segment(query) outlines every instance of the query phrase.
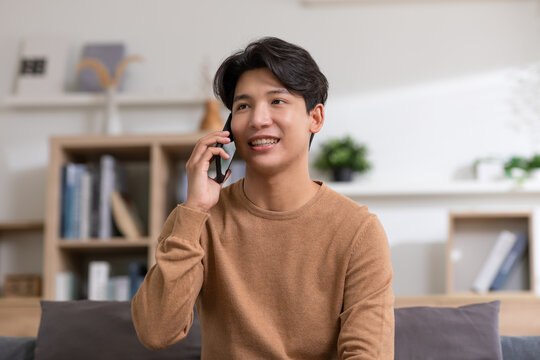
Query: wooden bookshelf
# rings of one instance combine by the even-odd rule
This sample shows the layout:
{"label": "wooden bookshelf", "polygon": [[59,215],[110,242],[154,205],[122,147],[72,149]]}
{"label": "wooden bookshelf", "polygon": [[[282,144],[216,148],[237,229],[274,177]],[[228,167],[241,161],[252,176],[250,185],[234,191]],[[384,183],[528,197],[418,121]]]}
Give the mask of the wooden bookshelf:
{"label": "wooden bookshelf", "polygon": [[35,231],[35,230],[39,231],[43,230],[43,225],[44,227],[43,221],[35,220],[28,220],[26,221],[22,221],[4,222],[0,223],[0,234],[4,232],[23,231]]}
{"label": "wooden bookshelf", "polygon": [[[88,262],[94,260],[107,260],[124,262],[130,259],[143,259],[149,268],[154,262],[155,252],[158,237],[167,216],[177,203],[174,196],[175,186],[178,179],[178,164],[188,159],[195,144],[205,133],[187,134],[139,135],[103,136],[99,135],[54,137],[50,139],[50,158],[48,170],[47,207],[45,226],[44,271],[44,298],[54,300],[56,273],[69,270],[82,277],[86,276]],[[136,163],[144,168],[142,178],[137,178],[132,182],[142,184],[144,188],[136,192],[144,199],[135,205],[144,207],[143,211],[147,232],[142,238],[128,239],[121,237],[112,237],[108,239],[61,239],[60,234],[62,187],[61,171],[63,165],[70,162],[79,163],[98,162],[100,156],[106,153],[112,155],[125,166]]]}
{"label": "wooden bookshelf", "polygon": [[60,240],[58,246],[59,249],[75,252],[90,252],[98,250],[112,250],[116,249],[120,251],[123,251],[127,249],[147,249],[151,242],[149,238],[133,241],[135,240],[127,240],[123,238],[114,237],[107,241],[96,240],[86,241],[72,241]]}
{"label": "wooden bookshelf", "polygon": [[[5,242],[9,241],[13,242],[15,247],[21,243],[31,241],[33,246],[37,240],[41,246],[44,225],[42,220],[19,220],[17,221],[0,222],[0,242]],[[34,273],[37,275],[41,275],[41,268],[38,272],[34,269],[28,271],[24,266],[16,269],[7,269],[11,273]],[[24,251],[23,247],[20,251]],[[0,297],[1,301],[4,297]]]}
{"label": "wooden bookshelf", "polygon": [[449,233],[447,245],[446,263],[447,267],[447,277],[446,281],[448,294],[471,293],[470,290],[475,279],[496,241],[501,230],[508,230],[514,232],[524,232],[528,238],[528,247],[527,256],[515,269],[504,290],[492,292],[497,296],[504,293],[530,295],[535,294],[535,271],[534,252],[533,211],[525,211],[487,212],[449,212]]}
{"label": "wooden bookshelf", "polygon": [[6,298],[0,299],[0,336],[37,336],[41,315],[40,298],[18,298]]}
{"label": "wooden bookshelf", "polygon": [[[41,314],[40,303],[41,297],[0,297],[0,336],[36,336],[38,330]],[[27,236],[32,236],[33,243],[38,240],[41,246],[43,234],[44,221],[36,220],[21,220],[0,223],[0,242],[11,241],[15,243],[28,241]],[[15,272],[35,273],[35,271],[28,271],[20,268]]]}

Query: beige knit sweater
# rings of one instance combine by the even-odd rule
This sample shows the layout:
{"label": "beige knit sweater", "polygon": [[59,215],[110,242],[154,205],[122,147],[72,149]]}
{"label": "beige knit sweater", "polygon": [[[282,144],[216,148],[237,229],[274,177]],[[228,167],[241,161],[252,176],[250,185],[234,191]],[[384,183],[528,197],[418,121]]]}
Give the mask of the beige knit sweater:
{"label": "beige knit sweater", "polygon": [[150,270],[132,302],[133,321],[140,340],[149,348],[156,349],[168,347],[186,336],[193,322],[193,308],[196,303],[202,331],[202,359],[389,359],[394,359],[394,297],[391,284],[393,275],[387,238],[380,220],[366,208],[335,192],[322,181],[316,195],[298,210],[280,212],[265,210],[252,203],[243,193],[243,179],[221,190],[219,201],[207,214],[178,205],[169,215],[162,229],[156,255],[156,263]]}

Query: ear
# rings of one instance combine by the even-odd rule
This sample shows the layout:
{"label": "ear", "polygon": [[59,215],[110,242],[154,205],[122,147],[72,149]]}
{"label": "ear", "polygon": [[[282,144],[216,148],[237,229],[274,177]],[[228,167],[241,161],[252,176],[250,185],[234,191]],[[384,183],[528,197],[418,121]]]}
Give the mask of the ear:
{"label": "ear", "polygon": [[321,130],[324,123],[324,117],[325,115],[324,110],[324,106],[321,104],[317,104],[310,112],[310,132],[313,133],[317,133]]}

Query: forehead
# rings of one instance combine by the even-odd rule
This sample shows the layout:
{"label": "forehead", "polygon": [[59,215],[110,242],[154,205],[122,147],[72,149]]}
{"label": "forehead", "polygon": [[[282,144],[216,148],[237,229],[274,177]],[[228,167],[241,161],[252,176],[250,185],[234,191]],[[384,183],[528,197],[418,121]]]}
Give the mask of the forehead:
{"label": "forehead", "polygon": [[285,87],[277,77],[267,68],[260,68],[246,71],[242,73],[237,82],[235,91],[235,95],[245,91],[254,91],[259,88],[263,89],[274,88],[281,88],[285,89]]}

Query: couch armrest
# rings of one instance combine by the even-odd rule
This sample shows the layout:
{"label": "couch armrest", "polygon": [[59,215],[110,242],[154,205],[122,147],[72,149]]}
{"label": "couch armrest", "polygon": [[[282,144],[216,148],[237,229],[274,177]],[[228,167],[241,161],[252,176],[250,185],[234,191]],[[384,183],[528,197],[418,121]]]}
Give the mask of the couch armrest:
{"label": "couch armrest", "polygon": [[501,341],[503,356],[504,359],[537,360],[540,353],[540,336],[505,336],[501,335]]}
{"label": "couch armrest", "polygon": [[35,337],[12,337],[0,336],[0,360],[34,360],[34,351],[36,339]]}

